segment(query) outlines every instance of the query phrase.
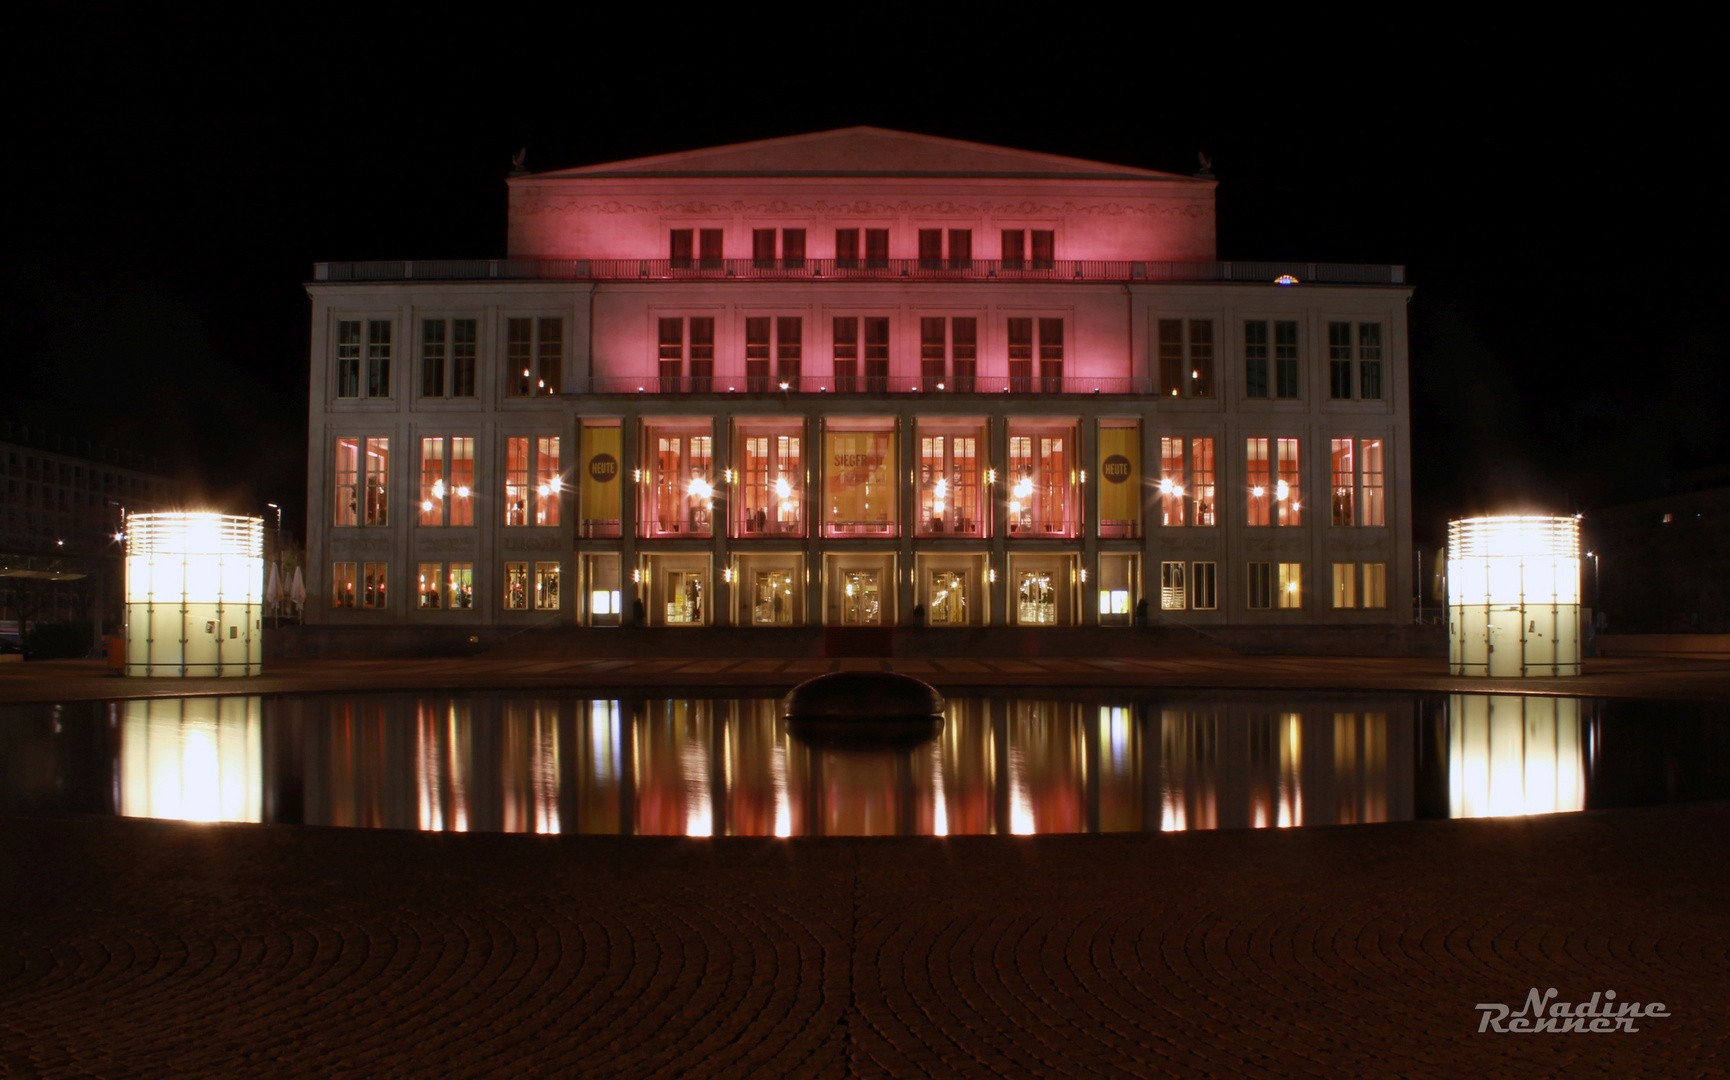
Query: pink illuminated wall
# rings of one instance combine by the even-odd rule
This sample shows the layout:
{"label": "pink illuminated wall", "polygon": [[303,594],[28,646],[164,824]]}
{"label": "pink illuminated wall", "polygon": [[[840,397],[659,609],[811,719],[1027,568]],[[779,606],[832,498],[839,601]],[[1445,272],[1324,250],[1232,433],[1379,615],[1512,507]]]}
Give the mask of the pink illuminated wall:
{"label": "pink illuminated wall", "polygon": [[1029,152],[868,128],[856,128],[513,178],[510,183],[508,251],[514,257],[665,259],[671,229],[723,229],[723,258],[752,258],[754,229],[803,228],[809,259],[836,258],[836,229],[868,228],[889,230],[889,258],[915,258],[919,229],[969,229],[975,259],[999,259],[1003,230],[1052,231],[1056,260],[1208,261],[1215,258],[1214,181]]}

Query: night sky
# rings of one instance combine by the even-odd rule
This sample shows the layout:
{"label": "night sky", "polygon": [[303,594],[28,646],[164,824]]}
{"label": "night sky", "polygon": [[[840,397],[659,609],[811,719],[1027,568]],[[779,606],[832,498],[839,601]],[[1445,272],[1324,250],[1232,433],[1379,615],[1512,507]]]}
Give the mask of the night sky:
{"label": "night sky", "polygon": [[1720,153],[1727,120],[1710,61],[1671,41],[1658,56],[1637,39],[1528,39],[1430,26],[1379,38],[1181,25],[1161,17],[1087,27],[1091,41],[1039,29],[1059,9],[998,6],[935,20],[919,9],[859,8],[856,18],[792,38],[757,29],[743,8],[714,21],[639,5],[554,19],[524,12],[498,30],[412,8],[379,18],[283,7],[278,26],[54,7],[10,49],[0,321],[10,349],[0,369],[0,417],[154,453],[204,497],[240,511],[282,502],[297,533],[303,516],[309,303],[302,288],[314,260],[489,257],[504,253],[505,174],[519,146],[535,171],[862,123],[1186,173],[1203,149],[1215,160],[1222,258],[1404,263],[1416,291],[1411,313],[1417,543],[1434,544],[1449,514],[1518,505],[1565,512],[1658,493],[1673,471],[1730,461],[1726,222]]}

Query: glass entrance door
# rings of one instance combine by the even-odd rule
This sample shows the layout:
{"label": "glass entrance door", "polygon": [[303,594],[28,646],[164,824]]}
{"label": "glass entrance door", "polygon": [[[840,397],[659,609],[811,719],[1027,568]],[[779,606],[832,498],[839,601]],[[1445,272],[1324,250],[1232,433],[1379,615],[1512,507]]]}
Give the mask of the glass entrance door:
{"label": "glass entrance door", "polygon": [[790,572],[782,571],[756,572],[753,607],[753,623],[759,625],[793,625],[793,578]]}
{"label": "glass entrance door", "polygon": [[668,571],[667,578],[665,609],[665,622],[670,625],[701,625],[704,620],[704,571]]}
{"label": "glass entrance door", "polygon": [[863,571],[843,571],[843,625],[872,626],[881,625],[881,611],[878,573]]}
{"label": "glass entrance door", "polygon": [[932,571],[930,581],[930,609],[927,622],[932,625],[965,625],[967,621],[966,575],[958,572],[944,571]]}
{"label": "glass entrance door", "polygon": [[1037,570],[1020,572],[1018,587],[1018,622],[1023,625],[1054,625],[1057,621],[1056,594],[1050,571]]}

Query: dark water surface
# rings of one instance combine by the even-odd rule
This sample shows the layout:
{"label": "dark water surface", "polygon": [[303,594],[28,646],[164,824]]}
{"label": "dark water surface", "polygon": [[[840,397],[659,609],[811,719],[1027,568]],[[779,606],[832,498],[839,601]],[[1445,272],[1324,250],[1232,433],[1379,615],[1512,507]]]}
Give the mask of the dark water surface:
{"label": "dark water surface", "polygon": [[1280,827],[1547,813],[1730,797],[1730,707],[1509,695],[1239,693],[953,698],[940,736],[912,749],[810,746],[785,729],[773,698],[589,699],[488,694],[241,696],[0,707],[0,813],[73,813],[432,830],[655,835],[813,836],[1015,834]]}

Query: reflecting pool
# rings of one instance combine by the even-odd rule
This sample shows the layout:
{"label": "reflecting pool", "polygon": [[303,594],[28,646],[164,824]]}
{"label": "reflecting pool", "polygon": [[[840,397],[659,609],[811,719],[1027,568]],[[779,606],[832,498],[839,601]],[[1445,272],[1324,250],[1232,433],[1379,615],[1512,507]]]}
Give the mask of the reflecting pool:
{"label": "reflecting pool", "polygon": [[785,730],[774,698],[587,699],[486,694],[217,697],[0,707],[0,813],[115,813],[139,817],[459,831],[704,836],[974,835],[1269,828],[1545,813],[1730,797],[1730,711],[1721,706],[1508,695],[1331,695],[1271,693],[958,698],[950,701],[940,735],[912,748],[812,746]]}

